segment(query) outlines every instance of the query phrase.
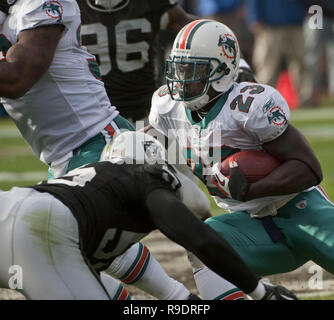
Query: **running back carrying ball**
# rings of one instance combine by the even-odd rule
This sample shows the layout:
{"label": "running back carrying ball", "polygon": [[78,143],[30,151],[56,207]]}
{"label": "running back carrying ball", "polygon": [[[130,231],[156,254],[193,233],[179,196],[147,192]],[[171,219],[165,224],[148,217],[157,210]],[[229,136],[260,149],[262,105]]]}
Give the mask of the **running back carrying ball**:
{"label": "running back carrying ball", "polygon": [[226,176],[230,176],[230,167],[229,163],[231,156],[237,162],[241,171],[244,175],[249,183],[253,183],[265,177],[280,165],[280,161],[268,153],[264,151],[250,150],[245,150],[238,152],[227,158],[222,161],[220,169],[221,173]]}

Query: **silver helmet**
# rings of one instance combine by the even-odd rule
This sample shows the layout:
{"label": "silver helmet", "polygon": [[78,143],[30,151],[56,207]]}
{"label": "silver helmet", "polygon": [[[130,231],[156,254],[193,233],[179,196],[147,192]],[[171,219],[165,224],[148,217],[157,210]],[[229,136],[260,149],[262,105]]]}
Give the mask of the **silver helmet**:
{"label": "silver helmet", "polygon": [[101,12],[111,12],[118,11],[124,8],[129,4],[130,0],[86,0],[89,7],[93,9],[94,10]]}

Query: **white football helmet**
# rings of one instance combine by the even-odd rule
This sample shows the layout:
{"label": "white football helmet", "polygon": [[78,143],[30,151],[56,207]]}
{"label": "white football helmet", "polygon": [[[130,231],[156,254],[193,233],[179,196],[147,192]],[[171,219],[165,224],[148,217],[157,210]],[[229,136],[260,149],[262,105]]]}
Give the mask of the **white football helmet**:
{"label": "white football helmet", "polygon": [[102,12],[111,12],[118,11],[124,8],[129,4],[130,0],[86,0],[89,7],[97,11]]}
{"label": "white football helmet", "polygon": [[240,52],[239,45],[236,37],[232,31],[225,25],[215,20],[204,19],[200,19],[187,24],[178,34],[175,39],[170,55],[165,64],[165,76],[170,94],[173,100],[182,101],[185,107],[191,110],[199,110],[210,101],[207,93],[210,86],[218,92],[224,92],[228,91],[236,80],[239,68]]}
{"label": "white football helmet", "polygon": [[146,163],[151,164],[157,163],[162,164],[167,161],[166,150],[160,142],[150,135],[137,131],[126,131],[114,137],[112,141],[106,144],[100,158],[100,161],[109,161],[113,163],[142,164]]}

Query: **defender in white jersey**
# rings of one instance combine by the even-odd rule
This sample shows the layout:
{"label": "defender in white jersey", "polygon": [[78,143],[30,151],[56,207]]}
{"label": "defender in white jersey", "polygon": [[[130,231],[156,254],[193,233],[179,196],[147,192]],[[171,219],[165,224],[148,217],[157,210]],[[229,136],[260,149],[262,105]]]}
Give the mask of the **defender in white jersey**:
{"label": "defender in white jersey", "polygon": [[[176,138],[182,148],[188,164],[196,175],[204,182],[220,207],[228,209],[231,213],[210,218],[205,222],[228,241],[258,276],[262,276],[294,270],[308,260],[312,260],[334,274],[334,252],[328,248],[334,245],[334,207],[320,186],[322,175],[320,164],[303,135],[289,123],[290,115],[287,103],[275,89],[266,85],[247,82],[235,83],[239,65],[239,56],[240,52],[237,40],[233,32],[221,23],[211,20],[199,20],[185,26],[176,37],[170,56],[166,61],[166,85],[153,94],[151,112],[149,118],[151,126],[164,135]],[[225,158],[240,150],[246,149],[265,150],[283,163],[269,175],[257,182],[249,184],[240,171],[235,161],[230,161],[231,177],[225,177],[219,172],[218,164]],[[201,263],[193,259],[195,277],[202,299],[242,299],[242,293],[236,288],[220,278]]]}
{"label": "defender in white jersey", "polygon": [[79,8],[75,0],[48,1],[44,0],[12,1],[7,16],[0,28],[0,50],[3,60],[0,67],[0,95],[6,110],[16,124],[22,135],[31,147],[34,153],[45,163],[51,166],[55,175],[60,175],[70,169],[88,162],[97,161],[105,143],[104,135],[107,139],[122,128],[131,128],[130,124],[119,116],[119,112],[111,104],[107,95],[94,57],[79,42],[81,21]]}

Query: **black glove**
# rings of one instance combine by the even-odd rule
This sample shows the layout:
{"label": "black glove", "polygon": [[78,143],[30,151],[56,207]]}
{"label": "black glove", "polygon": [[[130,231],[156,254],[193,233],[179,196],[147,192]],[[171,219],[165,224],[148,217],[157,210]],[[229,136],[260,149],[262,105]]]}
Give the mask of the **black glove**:
{"label": "black glove", "polygon": [[244,82],[253,82],[257,83],[258,82],[252,69],[248,68],[240,67],[239,69],[238,76],[236,81],[237,83]]}
{"label": "black glove", "polygon": [[250,186],[246,178],[240,170],[238,164],[232,156],[229,160],[230,174],[231,175],[227,176],[223,175],[220,170],[220,163],[218,162],[212,166],[211,171],[211,175],[206,176],[207,178],[206,185],[211,188],[217,190],[216,195],[222,198],[231,198],[240,201],[246,201],[247,194]]}
{"label": "black glove", "polygon": [[264,286],[266,290],[265,296],[260,300],[298,300],[298,299],[295,294],[294,294],[283,286],[276,286],[271,284],[265,283],[263,283]]}
{"label": "black glove", "polygon": [[230,171],[229,186],[229,190],[232,198],[236,200],[244,202],[246,199],[247,195],[250,185],[247,180],[243,173],[241,171],[236,161],[235,161],[231,159],[230,162]]}
{"label": "black glove", "polygon": [[0,11],[1,11],[6,14],[8,14],[10,6],[14,4],[17,1],[15,0],[0,0]]}
{"label": "black glove", "polygon": [[201,298],[196,295],[192,293],[190,293],[187,299],[188,300],[201,300]]}

